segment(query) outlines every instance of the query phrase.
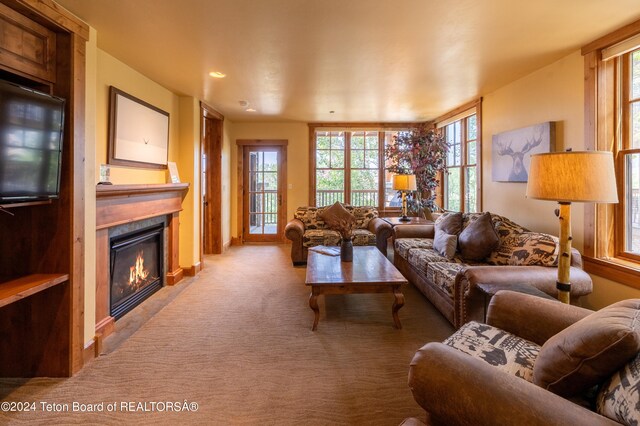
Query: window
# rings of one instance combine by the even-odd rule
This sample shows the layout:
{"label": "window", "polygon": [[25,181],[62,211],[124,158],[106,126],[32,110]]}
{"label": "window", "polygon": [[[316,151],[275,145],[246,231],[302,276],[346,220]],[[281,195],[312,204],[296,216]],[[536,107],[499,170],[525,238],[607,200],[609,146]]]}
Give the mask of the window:
{"label": "window", "polygon": [[614,155],[619,199],[618,205],[585,205],[585,270],[640,289],[640,190],[640,42],[638,36],[629,39],[628,31],[620,30],[593,42],[583,48],[585,67],[585,128],[586,148],[612,151]]}
{"label": "window", "polygon": [[392,174],[387,172],[384,157],[384,146],[393,142],[393,137],[399,131],[375,129],[350,131],[346,129],[316,130],[312,124],[311,128],[315,150],[315,163],[312,163],[312,179],[315,179],[315,189],[312,184],[312,201],[317,206],[326,206],[338,201],[348,204],[373,206],[388,210],[399,209],[401,204],[396,192],[392,188]]}
{"label": "window", "polygon": [[456,119],[441,127],[449,148],[447,155],[447,173],[444,174],[443,205],[446,210],[469,212],[480,212],[480,205],[478,177],[480,173],[480,166],[478,162],[478,142],[477,115],[474,108],[472,115]]}
{"label": "window", "polygon": [[622,112],[623,132],[618,153],[619,159],[618,182],[621,182],[623,196],[619,208],[619,233],[621,240],[618,245],[620,255],[640,261],[640,124],[640,48],[622,56]]}

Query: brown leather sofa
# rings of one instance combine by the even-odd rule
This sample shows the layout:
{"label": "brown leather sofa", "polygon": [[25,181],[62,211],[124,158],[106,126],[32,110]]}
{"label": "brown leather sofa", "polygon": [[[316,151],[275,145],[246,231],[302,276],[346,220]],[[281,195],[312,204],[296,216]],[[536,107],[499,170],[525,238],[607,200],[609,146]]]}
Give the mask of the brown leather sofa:
{"label": "brown leather sofa", "polygon": [[[639,416],[640,398],[637,390],[640,385],[638,346],[640,339],[635,325],[640,300],[634,299],[620,302],[595,313],[578,307],[509,291],[499,291],[490,302],[487,324],[471,323],[465,326],[473,329],[466,343],[482,345],[482,339],[495,336],[488,327],[509,338],[500,337],[505,344],[494,348],[493,352],[525,346],[540,347],[539,352],[531,351],[532,377],[518,376],[505,369],[488,350],[474,354],[465,353],[467,347],[459,345],[461,329],[443,343],[429,342],[417,352],[411,363],[409,374],[409,386],[417,403],[427,411],[424,419],[408,419],[402,424],[461,425],[592,425],[633,424]],[[542,383],[538,379],[551,371],[559,377],[556,382]],[[561,392],[557,384],[568,378],[577,380]],[[583,388],[598,391],[595,396],[588,391]],[[568,362],[571,369],[564,370]]]}
{"label": "brown leather sofa", "polygon": [[[292,220],[285,226],[285,236],[292,242],[291,253],[291,258],[294,265],[304,265],[307,261],[308,247],[323,245],[331,246],[340,244],[340,234],[336,231],[329,229],[322,218],[323,211],[331,206],[315,207],[305,206],[297,209]],[[393,232],[390,224],[378,217],[378,210],[373,207],[359,207],[343,205],[355,217],[356,227],[353,232],[354,236],[353,242],[354,246],[375,245],[385,256],[387,251],[387,241]]]}
{"label": "brown leather sofa", "polygon": [[[478,290],[477,284],[528,284],[553,297],[557,297],[556,281],[557,277],[557,267],[530,265],[491,264],[487,261],[466,262],[458,253],[453,259],[444,258],[433,249],[434,225],[399,225],[393,228],[394,252],[394,264],[407,279],[420,290],[439,311],[457,328],[471,320],[484,321],[486,296]],[[580,253],[575,248],[572,252],[571,271],[571,304],[578,304],[580,297],[592,293],[592,281],[589,275],[582,270],[582,261]],[[491,214],[493,222],[499,227],[508,226],[508,233],[524,233],[537,235],[499,215]],[[466,220],[474,217],[480,213],[464,213]],[[542,236],[551,237],[545,234],[536,234]]]}

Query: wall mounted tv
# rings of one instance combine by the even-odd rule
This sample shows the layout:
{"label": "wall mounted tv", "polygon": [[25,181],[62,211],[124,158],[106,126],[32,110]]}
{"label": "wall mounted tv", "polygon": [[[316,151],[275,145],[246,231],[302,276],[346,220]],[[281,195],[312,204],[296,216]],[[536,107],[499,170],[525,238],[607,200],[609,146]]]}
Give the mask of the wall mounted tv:
{"label": "wall mounted tv", "polygon": [[12,83],[0,80],[0,204],[37,201],[57,198],[59,194],[62,156],[65,100]]}

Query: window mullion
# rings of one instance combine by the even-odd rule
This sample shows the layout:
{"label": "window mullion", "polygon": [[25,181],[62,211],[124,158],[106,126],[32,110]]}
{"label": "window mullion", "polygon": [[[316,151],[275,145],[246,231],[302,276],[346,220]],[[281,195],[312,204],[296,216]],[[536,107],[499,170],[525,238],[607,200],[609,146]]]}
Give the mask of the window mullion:
{"label": "window mullion", "polygon": [[352,132],[346,131],[344,133],[345,137],[344,150],[345,150],[344,159],[344,168],[345,166],[344,175],[344,196],[345,204],[351,205],[351,138]]}

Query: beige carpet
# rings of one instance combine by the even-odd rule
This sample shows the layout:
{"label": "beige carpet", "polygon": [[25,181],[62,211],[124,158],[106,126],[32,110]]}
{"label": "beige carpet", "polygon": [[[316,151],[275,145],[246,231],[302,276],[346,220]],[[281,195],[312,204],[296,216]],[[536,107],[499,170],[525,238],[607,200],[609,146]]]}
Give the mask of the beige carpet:
{"label": "beige carpet", "polygon": [[[413,286],[405,287],[406,304],[399,313],[404,329],[394,329],[391,314],[392,294],[320,296],[320,321],[317,333],[311,331],[313,314],[308,305],[309,289],[304,285],[305,269],[291,267],[287,246],[256,245],[232,248],[223,255],[207,257],[204,270],[196,277],[179,284],[185,288],[112,352],[97,358],[71,379],[33,379],[19,385],[15,380],[0,380],[0,396],[3,402],[36,402],[36,412],[8,413],[0,410],[0,424],[111,424],[334,425],[397,425],[407,416],[423,416],[424,412],[414,401],[407,385],[408,365],[415,351],[426,342],[443,340],[453,329]],[[71,412],[74,402],[85,404],[103,404],[103,412],[89,413]],[[182,403],[198,403],[197,411],[167,411],[168,402]],[[69,412],[45,412],[41,402],[60,404],[59,408],[69,407]],[[123,411],[124,406],[151,411]],[[106,412],[112,403],[117,411]]]}

